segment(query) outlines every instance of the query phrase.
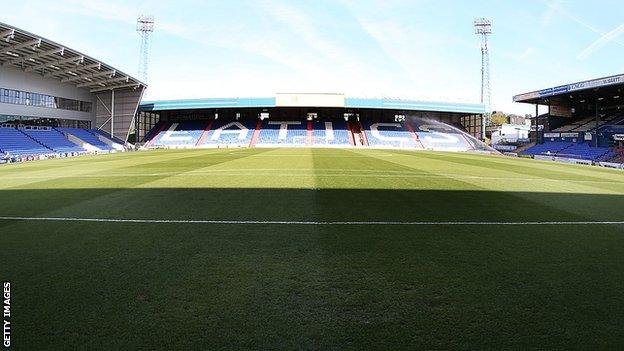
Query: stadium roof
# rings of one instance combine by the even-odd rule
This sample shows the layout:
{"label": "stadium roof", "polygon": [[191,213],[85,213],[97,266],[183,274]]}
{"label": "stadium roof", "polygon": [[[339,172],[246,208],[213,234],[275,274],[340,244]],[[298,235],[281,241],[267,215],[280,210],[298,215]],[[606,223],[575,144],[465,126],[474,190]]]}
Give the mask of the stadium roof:
{"label": "stadium roof", "polygon": [[262,108],[285,107],[317,107],[340,108],[383,109],[415,111],[445,112],[469,114],[485,114],[485,105],[479,104],[444,102],[433,102],[412,100],[360,98],[346,97],[342,94],[278,94],[274,97],[230,98],[218,98],[148,101],[140,103],[140,111],[161,111],[172,110],[230,108]]}
{"label": "stadium roof", "polygon": [[56,79],[63,83],[73,84],[78,87],[88,89],[93,92],[123,88],[136,88],[147,85],[137,79],[97,60],[81,53],[42,37],[0,22],[0,63],[4,66],[14,66],[26,72],[35,72],[47,78]]}
{"label": "stadium roof", "polygon": [[624,89],[624,74],[611,76],[579,82],[517,95],[512,98],[514,102],[537,104],[570,105],[574,102],[578,102],[583,103],[587,101],[596,101],[606,99],[619,99]]}

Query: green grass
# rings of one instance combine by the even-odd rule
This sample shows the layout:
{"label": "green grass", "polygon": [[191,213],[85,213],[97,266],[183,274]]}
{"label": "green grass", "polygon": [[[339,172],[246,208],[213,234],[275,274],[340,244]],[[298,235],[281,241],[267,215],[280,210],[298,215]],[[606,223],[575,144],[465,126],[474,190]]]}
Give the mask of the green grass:
{"label": "green grass", "polygon": [[[0,220],[0,279],[12,281],[13,345],[15,350],[58,349],[170,349],[207,350],[258,349],[570,349],[619,348],[624,341],[624,225],[340,225],[127,223]],[[53,160],[0,167],[0,216],[250,221],[324,221],[463,222],[624,221],[624,172],[605,169],[481,155],[371,150],[289,149],[244,149],[238,150],[156,151]]]}

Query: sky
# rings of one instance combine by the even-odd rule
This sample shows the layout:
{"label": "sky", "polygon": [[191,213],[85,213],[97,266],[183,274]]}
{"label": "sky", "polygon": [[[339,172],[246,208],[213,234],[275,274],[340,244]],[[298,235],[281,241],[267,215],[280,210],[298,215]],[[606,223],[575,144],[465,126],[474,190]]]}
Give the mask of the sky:
{"label": "sky", "polygon": [[473,22],[476,17],[486,17],[493,22],[493,34],[490,39],[492,110],[522,114],[534,112],[534,107],[512,103],[512,95],[568,83],[622,73],[624,69],[624,3],[620,0],[432,0],[322,0],[306,1],[286,0],[230,1],[182,0],[173,1],[91,0],[21,0],[3,8],[0,14],[0,21],[32,32],[87,54],[131,75],[137,75],[140,50],[140,37],[135,31],[136,19],[139,14],[152,14],[156,22],[150,49],[148,88],[144,100],[214,97],[263,97],[281,93],[343,93],[355,97],[386,97],[433,101],[480,102],[481,57],[479,39],[474,33]]}

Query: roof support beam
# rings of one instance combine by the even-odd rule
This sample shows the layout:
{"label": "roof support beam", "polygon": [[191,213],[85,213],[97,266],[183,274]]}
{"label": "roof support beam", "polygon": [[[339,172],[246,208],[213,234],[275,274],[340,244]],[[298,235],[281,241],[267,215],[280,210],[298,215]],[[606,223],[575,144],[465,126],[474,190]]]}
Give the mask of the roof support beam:
{"label": "roof support beam", "polygon": [[0,22],[0,66],[14,66],[26,72],[35,72],[46,78],[51,77],[58,81],[69,82],[86,90],[94,89],[98,91],[116,89],[120,87],[144,87],[143,83],[134,78],[122,73],[107,65],[101,63],[97,60],[70,49],[66,49],[57,44],[41,37],[4,24]]}
{"label": "roof support beam", "polygon": [[62,48],[58,48],[47,51],[34,53],[32,54],[13,59],[13,60],[7,62],[4,64],[16,64],[27,61],[37,58],[41,58],[59,53],[62,56],[64,53],[64,48],[60,47]]}
{"label": "roof support beam", "polygon": [[0,32],[0,38],[5,41],[8,42],[13,39],[14,39],[15,31],[14,29],[10,29]]}
{"label": "roof support beam", "polygon": [[136,89],[140,87],[142,85],[138,83],[133,83],[131,84],[126,84],[113,86],[107,87],[95,88],[90,90],[90,92],[95,93],[93,92],[98,92],[110,90],[125,88],[132,88]]}
{"label": "roof support beam", "polygon": [[[83,65],[78,65],[74,68],[71,69],[72,74],[70,71],[71,67],[63,66],[63,70],[52,71],[43,75],[47,78],[50,77],[55,77],[60,75],[64,75],[66,74],[74,76],[83,75],[87,75],[94,74],[90,70],[96,69],[100,71],[101,63],[95,63],[97,64]],[[67,77],[62,79],[68,79]],[[71,78],[73,77],[68,77]]]}
{"label": "roof support beam", "polygon": [[42,41],[39,37],[38,39],[34,39],[23,43],[15,44],[1,49],[5,52],[8,51],[13,52],[20,49],[24,48],[31,47],[34,49],[40,46]]}
{"label": "roof support beam", "polygon": [[81,69],[95,69],[100,70],[102,65],[102,64],[98,62],[93,64],[82,66]]}
{"label": "roof support beam", "polygon": [[104,84],[113,83],[117,82],[122,81],[128,82],[130,78],[129,76],[122,76],[124,77],[120,77],[106,80],[97,81],[95,80],[92,82],[88,82],[75,85],[80,88],[81,87],[85,87],[94,86],[100,84]]}
{"label": "roof support beam", "polygon": [[[69,78],[62,79],[61,82],[64,83],[70,82],[77,81],[89,78],[90,79],[99,77],[108,76],[111,78],[115,76],[117,71],[113,70],[107,70],[109,71],[105,71],[97,73],[87,74],[83,74]],[[83,83],[86,84],[90,84],[88,83]]]}
{"label": "roof support beam", "polygon": [[48,67],[53,66],[62,66],[62,65],[67,63],[71,63],[75,65],[78,65],[84,61],[84,56],[78,56],[76,57],[72,57],[54,61],[52,61],[45,63],[28,67],[23,71],[28,72],[29,72]]}

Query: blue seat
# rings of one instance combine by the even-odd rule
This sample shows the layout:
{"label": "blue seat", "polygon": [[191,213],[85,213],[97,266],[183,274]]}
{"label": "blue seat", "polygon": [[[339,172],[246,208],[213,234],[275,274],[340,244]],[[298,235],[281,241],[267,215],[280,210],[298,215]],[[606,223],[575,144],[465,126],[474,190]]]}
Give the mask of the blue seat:
{"label": "blue seat", "polygon": [[[265,120],[259,133],[259,136],[256,145],[267,146],[305,146],[307,143],[307,121],[303,120],[295,121],[275,121]],[[280,133],[282,123],[288,123],[285,132]]]}
{"label": "blue seat", "polygon": [[22,132],[41,144],[50,149],[60,153],[67,152],[87,152],[82,147],[72,142],[62,133],[54,129],[50,128],[51,129],[23,129]]}
{"label": "blue seat", "polygon": [[415,148],[417,145],[413,134],[409,131],[404,123],[395,123],[397,122],[387,123],[362,123],[369,146],[378,147],[403,148]]}
{"label": "blue seat", "polygon": [[557,152],[557,156],[564,157],[575,158],[595,161],[606,156],[611,152],[609,148],[599,147],[593,147],[586,143],[581,143],[575,144],[558,153]]}
{"label": "blue seat", "polygon": [[161,131],[155,136],[154,145],[160,146],[177,147],[194,147],[199,140],[207,124],[207,121],[185,121],[187,122],[174,123],[167,129]]}
{"label": "blue seat", "polygon": [[349,134],[350,133],[344,120],[334,120],[330,121],[316,121],[312,122],[312,145],[319,146],[326,146],[339,145],[346,146],[351,145]]}
{"label": "blue seat", "polygon": [[540,155],[550,155],[554,156],[579,159],[597,161],[605,161],[611,158],[615,155],[609,148],[601,147],[594,147],[585,142],[581,143],[575,143],[563,141],[549,141],[536,145],[522,152],[522,154],[531,156]]}
{"label": "blue seat", "polygon": [[108,151],[112,150],[112,147],[102,141],[94,134],[90,131],[85,129],[75,128],[55,128],[65,134],[70,134],[83,141],[102,150]]}
{"label": "blue seat", "polygon": [[255,121],[237,121],[218,119],[213,122],[208,133],[207,133],[206,138],[202,145],[211,146],[209,145],[217,146],[221,145],[236,146],[247,146],[250,144],[255,128]]}
{"label": "blue seat", "polygon": [[527,149],[523,152],[521,154],[532,156],[537,155],[553,155],[566,149],[572,146],[575,143],[563,141],[547,141],[542,144],[538,144]]}
{"label": "blue seat", "polygon": [[25,155],[48,154],[55,152],[49,148],[48,148],[17,129],[13,128],[0,128],[0,152],[7,153],[13,155]]}

